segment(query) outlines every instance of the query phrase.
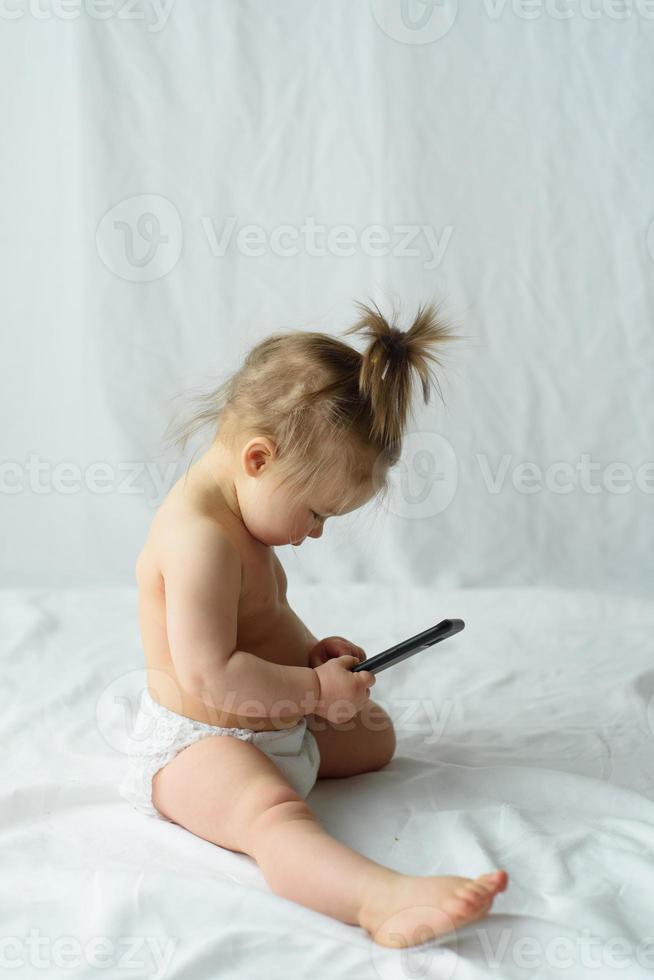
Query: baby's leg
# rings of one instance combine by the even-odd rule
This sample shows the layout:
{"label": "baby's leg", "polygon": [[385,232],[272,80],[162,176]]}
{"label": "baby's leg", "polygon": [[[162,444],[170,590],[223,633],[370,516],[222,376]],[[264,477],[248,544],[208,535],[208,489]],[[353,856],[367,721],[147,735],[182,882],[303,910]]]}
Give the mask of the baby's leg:
{"label": "baby's leg", "polygon": [[[450,931],[487,914],[495,894],[507,886],[505,872],[482,876],[474,881],[459,877],[413,877],[401,874],[366,858],[330,836],[319,823],[307,803],[298,795],[272,760],[251,743],[228,736],[211,736],[185,748],[153,778],[153,803],[161,813],[198,836],[230,850],[248,854],[256,861],[273,892],[347,923],[361,925],[382,945],[411,945]],[[417,927],[430,929],[431,935],[418,940],[413,937]]]}

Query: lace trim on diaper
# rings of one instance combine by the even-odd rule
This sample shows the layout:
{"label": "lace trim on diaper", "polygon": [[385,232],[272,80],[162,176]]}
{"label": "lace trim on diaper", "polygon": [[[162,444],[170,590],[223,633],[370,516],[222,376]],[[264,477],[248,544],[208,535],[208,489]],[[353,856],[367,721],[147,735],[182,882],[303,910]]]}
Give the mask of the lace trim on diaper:
{"label": "lace trim on diaper", "polygon": [[226,734],[246,740],[251,739],[253,731],[246,729],[216,726],[180,715],[161,705],[148,696],[138,710],[130,743],[130,754],[150,754],[154,752],[165,752],[174,745],[181,746],[182,742],[194,741],[198,738],[215,734]]}
{"label": "lace trim on diaper", "polygon": [[153,776],[186,747],[206,737],[222,734],[244,740],[252,740],[253,732],[247,729],[229,728],[209,725],[177,714],[154,701],[147,692],[135,718],[133,734],[129,741],[127,770],[121,784],[121,793],[137,809],[147,813],[154,811],[151,794]]}

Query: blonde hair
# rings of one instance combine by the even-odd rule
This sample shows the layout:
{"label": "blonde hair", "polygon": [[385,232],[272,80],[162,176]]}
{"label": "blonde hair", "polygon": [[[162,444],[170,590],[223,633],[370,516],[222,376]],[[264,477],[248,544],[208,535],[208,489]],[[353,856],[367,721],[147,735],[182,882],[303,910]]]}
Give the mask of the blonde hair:
{"label": "blonde hair", "polygon": [[276,447],[281,482],[290,488],[312,494],[327,471],[335,466],[353,492],[372,480],[376,494],[387,494],[387,470],[398,461],[412,404],[412,383],[416,375],[421,384],[424,403],[428,403],[432,381],[439,387],[429,362],[440,363],[440,348],[457,337],[433,304],[420,306],[407,332],[388,322],[376,304],[355,303],[361,316],[344,334],[361,334],[368,344],[362,353],[336,337],[320,332],[298,330],[271,334],[249,350],[241,368],[208,393],[195,399],[199,407],[188,418],[169,425],[169,444],[185,447],[192,434],[207,424],[214,426],[214,437],[234,449],[254,435],[268,436]]}

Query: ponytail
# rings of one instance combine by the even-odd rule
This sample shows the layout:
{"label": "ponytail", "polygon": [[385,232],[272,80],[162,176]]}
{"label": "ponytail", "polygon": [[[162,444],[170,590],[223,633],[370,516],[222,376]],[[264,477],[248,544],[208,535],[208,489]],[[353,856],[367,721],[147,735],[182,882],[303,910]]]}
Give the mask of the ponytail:
{"label": "ponytail", "polygon": [[420,306],[408,331],[404,332],[388,322],[374,302],[371,306],[359,302],[355,303],[361,314],[357,322],[346,330],[345,334],[361,333],[369,340],[368,348],[363,352],[358,375],[358,384],[361,397],[370,404],[371,437],[385,448],[394,449],[400,445],[411,408],[411,391],[413,378],[417,375],[421,383],[424,402],[429,403],[430,383],[439,384],[431,370],[429,362],[441,363],[435,349],[457,337],[432,304],[424,304]]}

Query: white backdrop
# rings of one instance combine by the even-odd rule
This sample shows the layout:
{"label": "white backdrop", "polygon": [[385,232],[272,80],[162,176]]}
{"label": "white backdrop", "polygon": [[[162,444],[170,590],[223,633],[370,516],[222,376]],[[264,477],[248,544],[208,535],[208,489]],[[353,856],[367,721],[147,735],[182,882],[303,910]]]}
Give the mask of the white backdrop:
{"label": "white backdrop", "polygon": [[473,4],[332,0],[109,4],[14,0],[0,12],[3,218],[0,231],[2,336],[2,585],[133,585],[133,564],[157,504],[187,462],[161,450],[162,432],[189,388],[205,389],[236,368],[247,348],[274,329],[317,328],[337,333],[353,320],[352,300],[373,297],[388,309],[399,303],[401,327],[422,300],[437,298],[468,339],[452,348],[441,376],[443,396],[418,412],[387,510],[328,521],[323,539],[278,550],[293,582],[360,580],[445,587],[534,585],[651,593],[654,495],[654,263],[654,141],[650,94],[654,87],[654,3],[609,0]]}

